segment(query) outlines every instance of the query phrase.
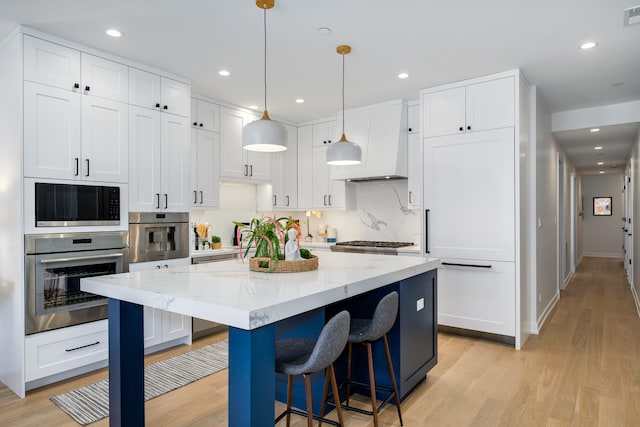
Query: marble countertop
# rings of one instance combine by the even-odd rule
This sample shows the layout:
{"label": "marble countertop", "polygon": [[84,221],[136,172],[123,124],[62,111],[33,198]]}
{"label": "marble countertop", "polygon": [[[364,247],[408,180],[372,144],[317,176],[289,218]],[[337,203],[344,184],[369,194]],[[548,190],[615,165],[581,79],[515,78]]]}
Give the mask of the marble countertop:
{"label": "marble countertop", "polygon": [[351,297],[437,268],[441,260],[432,258],[323,252],[319,257],[319,268],[314,271],[298,273],[263,273],[250,271],[247,263],[243,263],[238,259],[158,270],[126,273],[82,279],[81,288],[85,291],[121,300],[191,316],[247,330],[253,329]]}

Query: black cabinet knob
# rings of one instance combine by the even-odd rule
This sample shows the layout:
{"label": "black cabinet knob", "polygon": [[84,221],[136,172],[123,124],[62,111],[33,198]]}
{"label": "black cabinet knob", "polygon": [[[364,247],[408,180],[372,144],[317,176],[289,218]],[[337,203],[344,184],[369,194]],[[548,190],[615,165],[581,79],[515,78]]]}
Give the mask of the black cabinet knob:
{"label": "black cabinet knob", "polygon": [[203,123],[200,123],[199,126],[202,127],[203,127]]}
{"label": "black cabinet knob", "polygon": [[412,132],[412,128],[408,128],[408,131],[411,132]]}
{"label": "black cabinet knob", "polygon": [[160,108],[160,104],[158,103],[156,103],[155,107],[158,108]]}
{"label": "black cabinet knob", "polygon": [[461,127],[460,126],[459,131],[463,131],[464,129],[465,128]]}
{"label": "black cabinet knob", "polygon": [[196,126],[197,126],[197,122],[194,122],[193,125]]}
{"label": "black cabinet knob", "polygon": [[333,142],[330,140],[328,140],[329,145],[331,143]]}
{"label": "black cabinet knob", "polygon": [[75,89],[79,89],[80,86],[79,83],[75,83],[74,86]]}
{"label": "black cabinet knob", "polygon": [[85,91],[90,91],[90,86],[86,85],[88,86],[85,86]]}
{"label": "black cabinet knob", "polygon": [[166,110],[168,110],[168,106],[166,105],[164,105],[163,109]]}
{"label": "black cabinet knob", "polygon": [[326,139],[325,141],[323,141],[324,144],[328,144],[327,143]]}
{"label": "black cabinet knob", "polygon": [[471,130],[471,126],[467,126],[467,130]]}

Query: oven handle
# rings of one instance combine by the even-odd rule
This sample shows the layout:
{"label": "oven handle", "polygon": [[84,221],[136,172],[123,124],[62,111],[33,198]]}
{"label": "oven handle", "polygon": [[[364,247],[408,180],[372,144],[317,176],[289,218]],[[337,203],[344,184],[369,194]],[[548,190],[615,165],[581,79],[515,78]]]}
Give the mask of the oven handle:
{"label": "oven handle", "polygon": [[40,261],[43,264],[47,264],[63,262],[68,262],[84,260],[93,260],[98,259],[117,258],[125,256],[121,253],[115,254],[109,254],[89,256],[77,257],[62,258],[50,259],[44,259]]}

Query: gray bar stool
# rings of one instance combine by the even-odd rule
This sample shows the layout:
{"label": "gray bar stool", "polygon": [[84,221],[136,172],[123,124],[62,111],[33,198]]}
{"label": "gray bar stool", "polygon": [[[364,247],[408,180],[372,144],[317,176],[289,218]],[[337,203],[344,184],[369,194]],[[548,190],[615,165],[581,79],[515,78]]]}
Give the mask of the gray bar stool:
{"label": "gray bar stool", "polygon": [[[308,417],[308,427],[311,427],[314,419],[338,426],[344,426],[340,405],[338,401],[336,407],[339,423],[323,418],[328,389],[328,382],[331,382],[333,393],[337,396],[338,392],[333,363],[340,355],[346,346],[350,324],[350,314],[346,311],[341,311],[328,321],[322,330],[317,340],[302,338],[293,338],[277,340],[275,344],[275,368],[278,373],[287,374],[288,378],[287,393],[287,409],[275,419],[277,424],[283,417],[287,417],[287,426],[289,426],[291,413]],[[327,369],[324,386],[320,416],[313,416],[310,374]],[[292,375],[303,375],[305,383],[307,413],[301,412],[291,407],[293,380]]]}
{"label": "gray bar stool", "polygon": [[[397,292],[393,291],[380,300],[371,319],[352,319],[348,341],[348,360],[346,390],[346,403],[343,408],[374,416],[374,426],[378,426],[378,411],[394,396],[400,423],[403,425],[398,391],[387,338],[387,333],[394,325],[397,317],[399,296]],[[375,385],[373,361],[372,343],[380,339],[383,339],[387,362],[393,389]],[[352,348],[354,343],[360,343],[367,349],[370,384],[362,384],[351,380],[351,374]],[[367,411],[349,406],[350,384],[354,384],[370,388],[372,411]],[[376,393],[376,389],[388,392],[389,395],[378,407]]]}

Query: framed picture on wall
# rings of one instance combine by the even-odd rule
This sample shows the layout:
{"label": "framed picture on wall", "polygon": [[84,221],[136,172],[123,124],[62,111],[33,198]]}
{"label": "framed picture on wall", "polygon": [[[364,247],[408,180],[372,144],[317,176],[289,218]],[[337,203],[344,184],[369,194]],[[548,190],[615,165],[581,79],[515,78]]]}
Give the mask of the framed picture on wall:
{"label": "framed picture on wall", "polygon": [[593,216],[612,216],[612,197],[593,197]]}

